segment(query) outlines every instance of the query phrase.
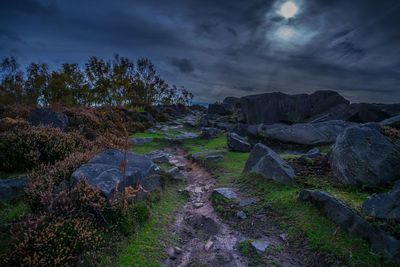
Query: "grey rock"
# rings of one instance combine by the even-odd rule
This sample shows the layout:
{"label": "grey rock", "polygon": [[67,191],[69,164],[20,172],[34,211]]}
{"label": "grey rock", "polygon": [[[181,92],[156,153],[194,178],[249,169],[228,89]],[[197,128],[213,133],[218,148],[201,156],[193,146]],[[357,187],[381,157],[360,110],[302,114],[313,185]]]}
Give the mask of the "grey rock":
{"label": "grey rock", "polygon": [[249,136],[249,128],[248,130],[249,126],[247,124],[239,123],[237,124],[236,124],[234,128],[233,128],[231,132],[238,134],[240,136]]}
{"label": "grey rock", "polygon": [[239,152],[249,152],[251,151],[251,147],[250,144],[241,137],[235,133],[228,133],[227,138],[227,145],[230,151]]}
{"label": "grey rock", "polygon": [[211,139],[219,137],[220,133],[221,135],[221,130],[216,128],[210,127],[208,128],[202,128],[202,132],[200,136],[201,139]]}
{"label": "grey rock", "polygon": [[400,129],[400,115],[399,115],[392,117],[388,119],[381,121],[380,124],[382,126],[388,126],[398,129]]}
{"label": "grey rock", "polygon": [[152,142],[153,140],[153,138],[151,137],[138,137],[134,138],[130,138],[130,144],[133,145],[142,145],[148,142]]}
{"label": "grey rock", "polygon": [[20,195],[24,193],[24,189],[27,183],[28,182],[26,177],[19,177],[21,178],[0,179],[0,200],[1,200],[14,197]]}
{"label": "grey rock", "polygon": [[176,136],[176,137],[173,139],[177,141],[177,140],[194,139],[199,138],[199,135],[195,133],[189,132],[184,132],[181,134]]}
{"label": "grey rock", "polygon": [[[84,164],[73,173],[71,177],[75,183],[85,177],[89,184],[99,188],[102,193],[109,198],[114,194],[114,190],[118,182],[118,189],[121,193],[123,189],[123,175],[120,166],[124,159],[124,152],[116,149],[109,149],[92,158],[87,164]],[[160,168],[156,165],[147,157],[143,155],[139,155],[132,152],[127,152],[126,154],[128,162],[126,166],[126,187],[131,186],[135,189],[139,180],[145,191],[151,191],[160,186]]]}
{"label": "grey rock", "polygon": [[170,163],[168,155],[159,150],[157,150],[146,154],[146,156],[150,158],[153,162],[158,163]]}
{"label": "grey rock", "polygon": [[226,150],[214,150],[216,151],[211,151],[201,152],[195,153],[189,156],[189,158],[196,161],[206,156],[212,156],[226,153]]}
{"label": "grey rock", "polygon": [[318,148],[314,148],[310,150],[305,154],[303,155],[298,159],[314,158],[318,158],[317,157],[321,156],[320,150]]}
{"label": "grey rock", "polygon": [[185,174],[184,176],[184,172],[183,174],[178,167],[174,167],[169,170],[168,169],[168,174],[169,174],[176,180],[180,180],[182,181],[186,179]]}
{"label": "grey rock", "polygon": [[223,103],[229,104],[233,106],[235,109],[240,108],[240,98],[234,97],[226,97],[223,101]]}
{"label": "grey rock", "polygon": [[310,95],[305,94],[293,95],[289,95],[281,93],[269,93],[257,95],[245,96],[240,99],[242,110],[248,124],[271,123],[281,122],[286,123],[294,123],[303,122],[312,116],[326,112],[331,108],[340,104],[346,104],[350,103],[336,92],[332,91],[318,91]]}
{"label": "grey rock", "polygon": [[312,203],[322,214],[347,231],[354,235],[365,239],[369,241],[373,250],[381,253],[390,259],[399,256],[400,248],[400,242],[385,232],[380,230],[377,230],[373,227],[365,220],[355,213],[345,205],[341,203],[325,192],[308,190],[302,190],[298,198],[299,201],[308,202]]}
{"label": "grey rock", "polygon": [[198,125],[200,127],[208,127],[209,125],[209,120],[207,115],[202,116],[199,120]]}
{"label": "grey rock", "polygon": [[364,202],[362,208],[362,212],[368,216],[374,217],[382,219],[388,219],[393,220],[400,221],[400,182],[397,182],[393,189],[390,192],[371,196],[366,200]]}
{"label": "grey rock", "polygon": [[282,182],[290,184],[295,184],[294,178],[295,174],[293,169],[276,153],[271,149],[264,145],[259,142],[252,150],[248,159],[245,165],[244,172],[257,173],[261,174],[279,182]]}
{"label": "grey rock", "polygon": [[400,147],[391,143],[379,132],[373,128],[361,126],[355,126],[347,129],[337,139],[335,145],[333,145],[328,154],[329,161],[333,174],[339,179],[345,183],[359,186],[367,184],[372,185],[386,185],[400,179],[400,173],[398,169],[400,165]]}
{"label": "grey rock", "polygon": [[246,214],[242,211],[238,211],[240,212],[236,212],[238,213],[236,214],[238,218],[243,219],[243,220],[247,219],[247,218]]}
{"label": "grey rock", "polygon": [[152,134],[156,134],[157,130],[153,128],[150,128],[146,130],[146,132]]}
{"label": "grey rock", "polygon": [[244,207],[256,202],[256,199],[252,198],[248,198],[250,199],[246,199],[239,202],[239,206],[242,207]]}
{"label": "grey rock", "polygon": [[259,240],[260,241],[254,241],[250,243],[253,248],[255,249],[258,254],[263,254],[269,246],[270,244],[271,243],[267,241],[263,241]]}
{"label": "grey rock", "polygon": [[219,129],[227,131],[231,131],[235,126],[233,124],[220,122],[218,123],[216,123],[215,127]]}
{"label": "grey rock", "polygon": [[303,145],[314,145],[331,144],[335,142],[338,135],[348,128],[356,124],[337,120],[335,121],[331,121],[315,123],[302,123],[291,125],[287,125],[278,127],[268,128],[264,131],[261,129],[259,129],[259,135],[270,140],[277,141],[284,143],[291,143]]}
{"label": "grey rock", "polygon": [[54,128],[58,128],[62,131],[66,132],[72,124],[72,120],[66,115],[62,113],[57,112],[41,108],[36,108],[31,114],[28,120],[32,125],[37,126],[39,125],[50,126]]}
{"label": "grey rock", "polygon": [[237,194],[234,192],[232,188],[216,188],[215,190],[214,188],[213,194],[216,194],[221,196],[227,199],[232,200],[237,199]]}
{"label": "grey rock", "polygon": [[230,104],[226,103],[222,103],[220,104],[209,104],[208,109],[208,114],[229,115],[234,111],[234,107]]}

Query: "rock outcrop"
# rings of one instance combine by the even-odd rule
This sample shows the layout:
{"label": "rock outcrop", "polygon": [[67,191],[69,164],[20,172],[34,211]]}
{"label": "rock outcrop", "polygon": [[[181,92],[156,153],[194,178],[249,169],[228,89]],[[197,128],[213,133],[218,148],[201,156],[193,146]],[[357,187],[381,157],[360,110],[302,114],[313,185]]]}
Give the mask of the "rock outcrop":
{"label": "rock outcrop", "polygon": [[211,139],[219,137],[220,133],[221,135],[221,130],[216,128],[210,127],[208,128],[202,128],[202,132],[200,136],[201,139]]}
{"label": "rock outcrop", "polygon": [[212,114],[225,115],[231,114],[234,110],[234,107],[230,104],[226,103],[222,103],[220,104],[209,104],[208,109],[208,114]]}
{"label": "rock outcrop", "polygon": [[254,173],[258,173],[277,181],[286,183],[291,184],[295,184],[294,176],[295,176],[294,170],[276,153],[271,149],[264,145],[258,142],[252,150],[244,168],[244,172]]}
{"label": "rock outcrop", "polygon": [[235,133],[228,133],[227,138],[227,145],[230,151],[239,152],[249,152],[251,151],[251,147],[250,144],[241,137]]}
{"label": "rock outcrop", "polygon": [[384,185],[392,183],[400,178],[399,165],[400,167],[400,147],[391,143],[378,131],[372,127],[362,126],[349,127],[337,138],[336,143],[332,147],[328,154],[329,161],[333,174],[339,179],[345,183],[359,186],[367,184],[370,185]]}
{"label": "rock outcrop", "polygon": [[71,119],[66,115],[62,113],[57,112],[41,108],[36,108],[31,114],[28,120],[32,125],[37,126],[39,125],[50,126],[54,128],[58,128],[62,131],[67,132],[72,123]]}
{"label": "rock outcrop", "polygon": [[[120,166],[124,159],[124,152],[116,149],[109,149],[97,155],[90,160],[89,163],[83,165],[74,172],[71,178],[75,183],[84,177],[90,185],[98,187],[105,196],[110,197],[114,194],[114,190],[117,184],[120,192],[122,192],[123,184],[123,175]],[[159,167],[153,163],[151,159],[143,155],[139,155],[132,152],[127,152],[126,155],[128,162],[126,166],[126,187],[131,186],[135,189],[139,180],[145,191],[151,191],[160,186],[160,179],[159,175],[160,171]]]}
{"label": "rock outcrop", "polygon": [[302,190],[298,198],[299,201],[308,202],[312,203],[322,214],[347,231],[354,235],[365,239],[369,241],[373,250],[381,253],[390,258],[397,258],[400,254],[400,241],[397,240],[383,231],[377,230],[373,227],[365,220],[355,213],[349,208],[335,199],[325,192],[308,190]]}
{"label": "rock outcrop", "polygon": [[317,114],[322,114],[334,107],[341,104],[348,104],[350,103],[336,92],[332,91],[318,91],[310,95],[305,94],[291,95],[280,93],[269,93],[257,95],[245,96],[240,99],[242,111],[245,117],[247,124],[257,124],[262,123],[269,124],[279,122],[291,124],[294,123],[303,122],[308,119]]}

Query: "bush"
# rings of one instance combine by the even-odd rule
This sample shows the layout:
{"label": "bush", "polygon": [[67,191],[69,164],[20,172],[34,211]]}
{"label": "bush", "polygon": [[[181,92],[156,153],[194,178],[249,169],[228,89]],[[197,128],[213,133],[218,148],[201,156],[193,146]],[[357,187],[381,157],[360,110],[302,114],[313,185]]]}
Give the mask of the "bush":
{"label": "bush", "polygon": [[37,166],[42,163],[54,163],[55,161],[62,160],[72,153],[75,152],[83,152],[89,147],[89,142],[82,136],[75,132],[65,133],[58,129],[49,127],[39,126],[15,131],[7,131],[0,134],[0,169],[3,171],[29,170]]}
{"label": "bush", "polygon": [[103,197],[98,189],[88,185],[84,179],[79,182],[75,188],[64,190],[54,197],[53,194],[48,194],[41,199],[46,208],[40,216],[30,215],[27,220],[20,225],[14,225],[11,230],[12,236],[12,240],[11,249],[5,259],[5,264],[12,266],[63,266],[74,265],[81,256],[87,254],[99,248],[103,245],[102,234],[96,227],[104,222],[104,218],[102,214],[106,206],[106,199]]}
{"label": "bush", "polygon": [[380,129],[381,134],[382,134],[390,139],[395,140],[400,138],[400,130],[393,128],[389,126],[382,126]]}
{"label": "bush", "polygon": [[125,137],[125,127],[129,134],[143,131],[151,126],[152,126],[147,117],[134,110],[129,110],[123,107],[113,107],[109,106],[93,107],[74,107],[54,106],[50,109],[63,113],[72,118],[73,126],[77,129],[81,128],[82,132],[85,136],[91,135],[100,136],[106,133],[112,134],[121,137]]}
{"label": "bush", "polygon": [[41,207],[42,207],[41,202],[42,196],[45,194],[53,194],[54,190],[59,186],[62,181],[66,181],[69,186],[69,179],[73,172],[83,164],[88,162],[94,155],[97,152],[95,151],[88,151],[84,153],[77,152],[70,154],[65,160],[54,162],[56,163],[52,165],[48,164],[41,164],[36,168],[32,170],[28,177],[29,182],[25,190],[28,201],[33,209],[36,210]]}

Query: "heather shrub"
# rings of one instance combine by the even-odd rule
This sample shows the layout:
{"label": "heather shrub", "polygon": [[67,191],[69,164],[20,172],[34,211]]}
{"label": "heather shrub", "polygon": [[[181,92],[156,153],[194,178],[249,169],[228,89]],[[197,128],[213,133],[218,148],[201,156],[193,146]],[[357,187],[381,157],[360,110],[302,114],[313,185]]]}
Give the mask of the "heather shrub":
{"label": "heather shrub", "polygon": [[147,117],[134,110],[129,110],[123,107],[113,107],[109,106],[93,107],[74,107],[54,106],[50,109],[63,113],[72,118],[74,128],[80,129],[85,136],[89,135],[100,136],[107,132],[120,137],[125,135],[124,126],[129,133],[135,133],[146,129],[152,126]]}
{"label": "heather shrub", "polygon": [[89,142],[82,136],[75,132],[64,133],[59,129],[49,127],[39,126],[15,131],[8,131],[0,133],[0,169],[4,171],[25,170],[31,169],[36,166],[42,163],[51,163],[65,158],[73,152],[84,152],[89,146]]}
{"label": "heather shrub", "polygon": [[0,105],[0,118],[4,118],[8,117],[16,119],[20,119],[27,120],[31,113],[35,107],[36,106],[22,105],[13,104],[11,105]]}
{"label": "heather shrub", "polygon": [[45,208],[41,215],[30,215],[22,225],[16,225],[12,227],[12,246],[5,260],[6,264],[12,266],[64,266],[73,265],[83,255],[89,254],[102,246],[103,243],[102,236],[99,226],[106,221],[102,213],[106,206],[106,199],[101,194],[99,190],[87,184],[86,180],[82,179],[73,189],[66,189],[56,195],[44,193],[42,199],[43,205]]}
{"label": "heather shrub", "polygon": [[31,207],[35,210],[42,207],[41,201],[43,194],[53,194],[54,190],[58,187],[62,181],[65,181],[65,185],[69,185],[70,177],[74,171],[78,168],[83,164],[88,162],[96,153],[96,150],[92,150],[90,151],[86,151],[85,153],[77,152],[71,154],[65,159],[61,161],[58,161],[53,164],[42,164],[37,167],[30,172],[28,176],[29,182],[25,190],[26,197]]}
{"label": "heather shrub", "polygon": [[380,132],[385,136],[391,139],[395,140],[400,138],[400,130],[393,128],[389,126],[383,126],[380,128]]}
{"label": "heather shrub", "polygon": [[0,118],[0,132],[11,131],[27,129],[30,125],[29,124],[26,120],[17,118],[18,119],[15,119],[10,117]]}

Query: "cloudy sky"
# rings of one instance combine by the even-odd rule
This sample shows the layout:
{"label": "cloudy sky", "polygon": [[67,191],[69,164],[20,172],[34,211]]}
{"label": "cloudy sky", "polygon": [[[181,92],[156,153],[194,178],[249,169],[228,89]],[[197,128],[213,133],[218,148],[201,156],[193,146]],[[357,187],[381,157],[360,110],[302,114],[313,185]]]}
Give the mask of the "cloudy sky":
{"label": "cloudy sky", "polygon": [[222,99],[226,96],[238,96],[277,91],[293,94],[298,93],[309,93],[322,89],[336,90],[353,102],[382,102],[387,103],[400,102],[400,0],[290,0],[236,0],[67,0],[0,0],[0,56],[17,56],[22,65],[32,61],[43,62],[56,66],[64,62],[83,63],[92,55],[109,58],[115,53],[135,59],[139,57],[149,57],[156,65],[158,70],[168,83],[184,86],[194,93],[196,101],[209,102]]}

